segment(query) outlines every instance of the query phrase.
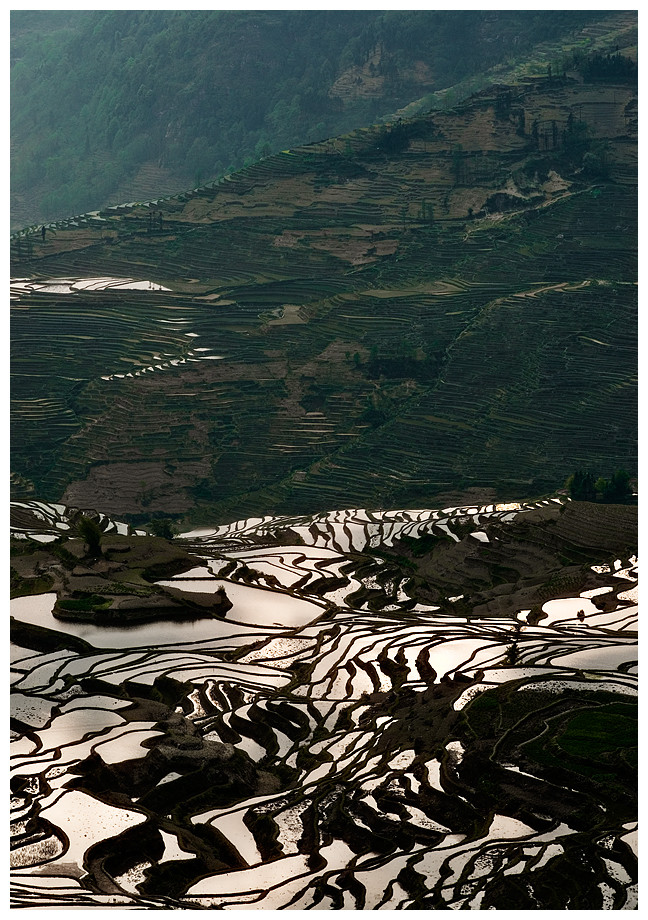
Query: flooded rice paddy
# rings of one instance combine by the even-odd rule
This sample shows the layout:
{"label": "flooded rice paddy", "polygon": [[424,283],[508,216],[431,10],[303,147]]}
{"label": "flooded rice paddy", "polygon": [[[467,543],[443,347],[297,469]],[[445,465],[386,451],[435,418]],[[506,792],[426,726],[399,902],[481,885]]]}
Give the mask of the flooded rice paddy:
{"label": "flooded rice paddy", "polygon": [[169,291],[170,289],[150,280],[138,280],[130,278],[123,278],[101,277],[102,278],[70,279],[56,279],[35,281],[30,279],[12,279],[10,289],[12,297],[18,297],[22,294],[31,293],[58,293],[69,294],[81,291],[131,290],[152,291]]}
{"label": "flooded rice paddy", "polygon": [[[14,599],[11,614],[21,627],[12,650],[12,906],[16,908],[255,909],[355,910],[541,908],[544,888],[562,872],[579,865],[573,897],[600,909],[636,909],[636,822],[608,801],[595,804],[590,767],[566,780],[555,762],[558,747],[541,747],[549,724],[567,752],[589,713],[618,712],[622,721],[636,694],[637,559],[592,560],[606,586],[545,600],[539,619],[523,608],[510,615],[476,616],[444,599],[438,605],[418,603],[385,560],[400,540],[434,534],[488,548],[487,526],[518,520],[544,503],[396,512],[341,511],[304,518],[260,518],[185,533],[181,538],[197,557],[196,569],[162,583],[191,592],[214,592],[223,585],[233,605],[223,618],[110,627],[56,620],[53,593]],[[41,533],[20,533],[23,539],[56,535],[65,527],[65,508],[40,503]],[[497,710],[500,728],[492,741],[488,719]],[[565,722],[565,705],[583,701]],[[493,779],[483,785],[480,763]]]}

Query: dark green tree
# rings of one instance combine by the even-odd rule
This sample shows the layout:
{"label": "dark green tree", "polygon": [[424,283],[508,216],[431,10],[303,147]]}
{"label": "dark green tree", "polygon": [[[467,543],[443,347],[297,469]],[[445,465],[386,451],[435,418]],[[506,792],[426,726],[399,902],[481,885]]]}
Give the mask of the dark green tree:
{"label": "dark green tree", "polygon": [[85,542],[87,555],[95,557],[101,555],[101,542],[103,534],[97,522],[91,518],[85,515],[81,515],[77,521],[76,526],[76,532]]}
{"label": "dark green tree", "polygon": [[622,503],[628,501],[632,496],[632,489],[630,485],[630,477],[626,470],[621,469],[615,471],[612,475],[611,479],[606,479],[602,476],[596,481],[595,486],[596,491],[601,500],[605,502],[616,503]]}
{"label": "dark green tree", "polygon": [[516,131],[517,135],[523,137],[525,136],[526,121],[524,109],[521,109],[518,114],[518,125]]}
{"label": "dark green tree", "polygon": [[512,102],[512,94],[510,90],[498,91],[495,101],[495,114],[497,118],[506,118],[510,115]]}
{"label": "dark green tree", "polygon": [[567,478],[565,485],[571,498],[577,501],[595,501],[597,493],[594,477],[592,473],[581,470],[577,470]]}
{"label": "dark green tree", "polygon": [[156,519],[149,525],[149,529],[152,534],[163,538],[169,540],[173,539],[176,533],[173,521],[167,518],[159,518],[161,519]]}
{"label": "dark green tree", "polygon": [[613,500],[621,502],[626,501],[633,496],[632,489],[630,483],[630,477],[627,471],[623,469],[619,469],[613,473],[611,481],[611,489]]}

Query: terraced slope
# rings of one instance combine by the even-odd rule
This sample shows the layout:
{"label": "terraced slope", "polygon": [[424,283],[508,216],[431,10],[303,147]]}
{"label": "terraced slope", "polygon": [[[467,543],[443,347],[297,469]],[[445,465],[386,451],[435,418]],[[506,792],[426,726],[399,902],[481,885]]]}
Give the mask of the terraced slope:
{"label": "terraced slope", "polygon": [[[222,618],[117,627],[58,620],[52,592],[12,601],[12,879],[14,908],[458,910],[632,910],[637,908],[636,674],[637,607],[636,508],[551,500],[414,511],[337,511],[310,516],[260,517],[187,533],[174,545],[195,556],[196,568],[159,583],[177,595],[213,597],[223,585],[233,605]],[[75,538],[61,541],[76,513],[68,507],[22,502],[14,507],[15,560],[47,572],[46,551],[60,570],[66,546],[76,573]],[[114,546],[114,522],[100,516],[107,546]]]}
{"label": "terraced slope", "polygon": [[[495,499],[543,493],[558,486],[575,467],[636,472],[636,94],[630,85],[587,84],[569,73],[565,79],[531,80],[494,88],[453,111],[437,112],[270,157],[215,185],[151,203],[133,203],[49,226],[44,238],[31,231],[12,237],[12,274],[21,281],[12,300],[12,473],[15,498],[42,496],[143,521],[156,512],[187,520],[226,520],[263,513],[309,513],[324,507],[416,506],[468,500],[474,494]],[[44,282],[105,277],[145,282],[138,289],[56,286]]]}

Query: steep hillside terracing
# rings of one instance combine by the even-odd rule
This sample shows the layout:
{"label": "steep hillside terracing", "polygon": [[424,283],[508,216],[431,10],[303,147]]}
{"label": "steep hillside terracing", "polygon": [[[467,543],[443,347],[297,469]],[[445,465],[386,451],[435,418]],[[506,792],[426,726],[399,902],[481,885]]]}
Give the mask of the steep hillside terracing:
{"label": "steep hillside terracing", "polygon": [[[17,288],[13,308],[13,441],[16,496],[45,495],[83,507],[142,517],[158,512],[197,519],[211,513],[225,519],[268,512],[309,512],[325,507],[408,505],[466,497],[474,487],[504,497],[553,489],[574,467],[636,468],[636,94],[631,86],[553,79],[497,87],[455,110],[363,130],[346,137],[269,157],[216,185],[152,203],[133,204],[82,217],[12,238],[12,274],[30,281]],[[104,276],[147,282],[138,289],[80,290],[31,282]]]}
{"label": "steep hillside terracing", "polygon": [[[92,575],[78,571],[80,542],[71,536],[77,510],[41,502],[20,502],[12,507],[12,584],[22,589],[12,602],[12,894],[14,907],[267,910],[479,909],[632,910],[637,906],[637,508],[552,499],[415,511],[354,509],[306,515],[255,518],[195,530],[170,544],[124,533],[125,525],[95,514],[106,553]],[[106,567],[132,585],[143,562],[151,572],[151,551],[169,561],[194,557],[196,567],[173,577],[158,570],[157,590],[210,603],[224,587],[232,605],[223,616],[177,621],[160,614],[155,623],[60,622],[62,560],[78,605],[92,601],[81,589],[116,591]],[[50,587],[35,584],[34,573],[51,578]]]}
{"label": "steep hillside terracing", "polygon": [[237,169],[268,153],[343,133],[385,117],[426,93],[433,93],[423,111],[461,99],[491,82],[546,72],[547,61],[557,62],[568,49],[608,50],[636,45],[636,11],[470,11],[394,10],[390,11],[56,10],[15,11],[11,15],[11,229],[127,201],[170,195]]}

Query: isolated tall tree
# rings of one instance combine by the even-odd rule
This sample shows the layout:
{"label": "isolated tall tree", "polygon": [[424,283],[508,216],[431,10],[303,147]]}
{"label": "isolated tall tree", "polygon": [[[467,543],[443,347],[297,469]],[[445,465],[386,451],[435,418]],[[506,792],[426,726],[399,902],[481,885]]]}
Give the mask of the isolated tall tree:
{"label": "isolated tall tree", "polygon": [[94,557],[101,555],[101,548],[102,532],[96,521],[84,515],[77,520],[76,530],[77,534],[85,541],[87,554]]}

